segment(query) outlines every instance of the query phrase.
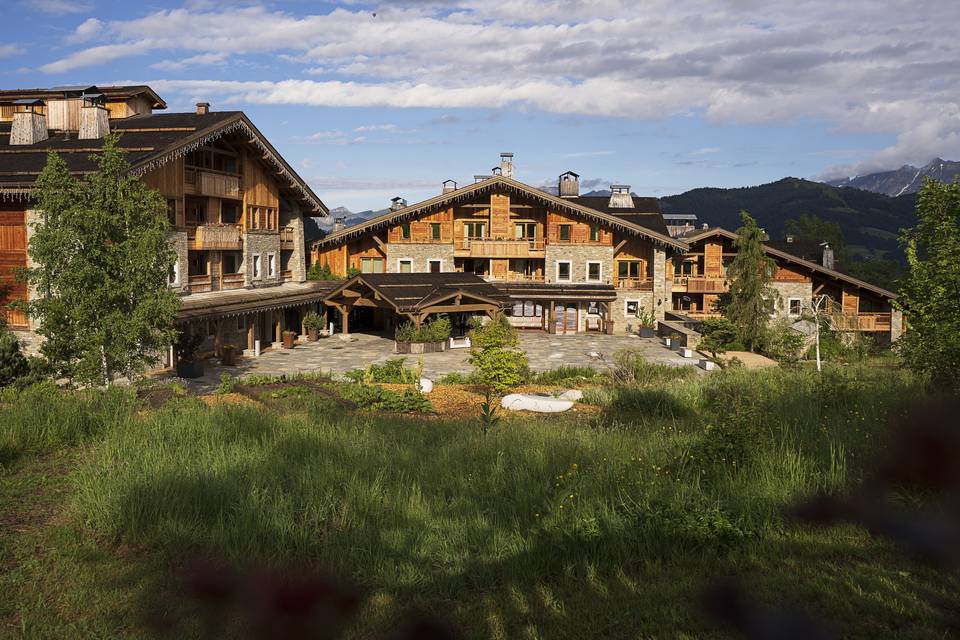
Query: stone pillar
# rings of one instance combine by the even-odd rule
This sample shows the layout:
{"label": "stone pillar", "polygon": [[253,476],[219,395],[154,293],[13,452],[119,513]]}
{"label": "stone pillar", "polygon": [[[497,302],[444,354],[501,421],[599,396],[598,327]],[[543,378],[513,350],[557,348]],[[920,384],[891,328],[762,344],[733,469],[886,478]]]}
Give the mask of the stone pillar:
{"label": "stone pillar", "polygon": [[653,258],[653,308],[654,314],[657,320],[663,320],[665,316],[665,311],[671,303],[669,297],[666,280],[666,253],[664,249],[655,246]]}
{"label": "stone pillar", "polygon": [[897,341],[903,334],[903,312],[895,309],[891,313],[891,325],[890,336],[891,342]]}

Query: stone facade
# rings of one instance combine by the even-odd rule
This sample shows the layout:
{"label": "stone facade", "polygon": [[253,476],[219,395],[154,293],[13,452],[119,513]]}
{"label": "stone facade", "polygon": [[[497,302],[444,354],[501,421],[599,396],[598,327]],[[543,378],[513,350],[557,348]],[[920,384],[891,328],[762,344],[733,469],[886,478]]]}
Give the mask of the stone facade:
{"label": "stone facade", "polygon": [[904,331],[903,315],[902,311],[894,309],[891,314],[891,325],[890,338],[891,342],[898,340],[902,335]]}
{"label": "stone facade", "polygon": [[172,282],[169,286],[179,293],[184,294],[189,293],[189,278],[188,273],[189,269],[188,256],[188,235],[186,231],[170,231],[167,237],[172,249],[176,252],[177,256],[176,267],[176,282]]}
{"label": "stone facade", "polygon": [[410,259],[412,263],[412,272],[422,273],[429,272],[429,260],[441,260],[441,272],[454,272],[454,245],[446,243],[427,244],[413,243],[387,243],[386,248],[385,270],[389,273],[399,272],[399,260]]}
{"label": "stone facade", "polygon": [[640,308],[645,311],[653,311],[656,316],[654,292],[625,289],[617,289],[616,300],[610,303],[610,316],[614,323],[614,333],[619,334],[636,333],[640,328],[640,322],[634,314],[627,315],[627,302],[632,301],[638,301]]}
{"label": "stone facade", "polygon": [[571,268],[571,280],[562,282],[579,283],[587,283],[587,263],[593,261],[601,262],[601,276],[600,283],[613,284],[613,264],[614,250],[612,246],[599,245],[549,244],[545,248],[545,282],[552,283],[557,283],[558,262],[569,261]]}
{"label": "stone facade", "polygon": [[666,309],[672,304],[672,294],[666,279],[666,267],[667,263],[665,249],[654,247],[653,270],[653,302],[654,314],[657,320],[663,320]]}
{"label": "stone facade", "polygon": [[296,215],[286,225],[294,229],[296,239],[289,264],[289,268],[292,273],[292,279],[296,282],[302,282],[306,280],[306,263],[304,239],[304,228],[302,216]]}
{"label": "stone facade", "polygon": [[800,299],[804,309],[809,308],[813,296],[812,283],[808,282],[781,282],[775,281],[771,283],[772,288],[778,293],[779,298],[776,302],[775,318],[798,318],[798,316],[790,316],[789,311],[789,300],[792,298]]}
{"label": "stone facade", "polygon": [[[244,235],[243,248],[243,271],[245,275],[245,282],[247,287],[257,287],[268,286],[282,283],[280,264],[281,258],[281,249],[279,232],[269,231],[250,230]],[[254,257],[260,255],[260,271],[259,276],[254,276]],[[274,255],[275,264],[273,276],[269,274],[269,255]]]}

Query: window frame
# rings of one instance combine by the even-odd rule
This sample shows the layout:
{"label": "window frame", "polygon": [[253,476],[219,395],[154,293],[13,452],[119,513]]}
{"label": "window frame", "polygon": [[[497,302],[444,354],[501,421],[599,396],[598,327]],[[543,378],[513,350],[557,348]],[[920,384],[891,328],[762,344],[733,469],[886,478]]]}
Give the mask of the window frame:
{"label": "window frame", "polygon": [[442,240],[442,224],[437,222],[431,222],[431,240],[436,241]]}
{"label": "window frame", "polygon": [[411,240],[412,236],[412,228],[410,222],[405,222],[400,224],[400,238],[403,240]]}
{"label": "window frame", "polygon": [[258,280],[262,278],[262,258],[261,254],[253,254],[252,259],[252,277],[254,280]]}
{"label": "window frame", "polygon": [[[572,266],[572,262],[569,260],[557,260],[555,267],[555,276],[556,282],[573,282]],[[560,273],[560,269],[561,265],[567,265],[567,278],[562,278]]]}
{"label": "window frame", "polygon": [[590,225],[589,236],[591,242],[600,242],[601,230],[599,225]]}
{"label": "window frame", "polygon": [[[594,260],[586,260],[585,282],[603,282],[603,265],[602,261]],[[597,279],[591,278],[590,271],[591,265],[597,265],[598,268]]]}
{"label": "window frame", "polygon": [[[413,258],[397,258],[397,273],[413,273]],[[409,264],[409,271],[403,271],[403,264]]]}
{"label": "window frame", "polygon": [[[637,317],[638,313],[642,308],[640,299],[626,299],[624,302],[624,318],[633,318]],[[634,312],[630,313],[630,308],[631,304],[636,306]]]}
{"label": "window frame", "polygon": [[[796,297],[791,297],[787,299],[787,314],[792,317],[798,317],[802,315],[803,306],[803,302],[802,298]],[[796,313],[794,313],[792,307],[794,302],[797,302],[798,309]]]}
{"label": "window frame", "polygon": [[[428,269],[426,270],[430,273],[443,273],[443,259],[428,259],[427,264]],[[434,272],[432,268],[433,263],[439,265],[438,271]]]}
{"label": "window frame", "polygon": [[[572,224],[558,224],[558,242],[570,242],[572,237]],[[566,232],[566,239],[564,236],[564,232]]]}
{"label": "window frame", "polygon": [[276,254],[274,253],[267,253],[267,277],[272,278],[276,277],[277,273]]}
{"label": "window frame", "polygon": [[168,274],[168,286],[180,286],[180,274],[179,255],[177,258],[172,264],[170,270]]}

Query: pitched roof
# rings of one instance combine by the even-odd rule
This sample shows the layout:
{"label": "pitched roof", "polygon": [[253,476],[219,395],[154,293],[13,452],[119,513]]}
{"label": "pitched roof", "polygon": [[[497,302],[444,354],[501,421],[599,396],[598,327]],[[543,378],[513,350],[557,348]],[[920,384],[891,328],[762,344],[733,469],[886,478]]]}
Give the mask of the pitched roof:
{"label": "pitched roof", "polygon": [[241,289],[193,294],[181,298],[181,307],[176,316],[177,323],[209,317],[226,317],[267,310],[284,308],[321,300],[333,289],[340,285],[342,281],[308,281],[301,283],[286,283],[276,286],[253,289]]}
{"label": "pitched roof", "polygon": [[609,196],[580,196],[565,199],[606,214],[612,215],[652,231],[665,235],[669,235],[665,222],[660,212],[659,199],[651,197],[641,197],[631,196],[633,203],[633,208],[611,207]]}
{"label": "pitched roof", "polygon": [[[669,236],[664,225],[662,230],[644,226],[645,218],[633,219],[629,216],[620,216],[579,203],[571,198],[561,198],[508,177],[496,175],[408,206],[398,210],[393,210],[359,224],[328,235],[314,243],[318,247],[339,244],[359,236],[411,218],[451,206],[476,196],[500,189],[519,194],[559,211],[601,222],[618,229],[644,237],[656,243],[677,251],[687,250],[686,243]],[[651,216],[660,217],[657,209],[656,213],[644,214],[637,210],[636,215],[651,215],[650,226],[656,226]],[[633,210],[620,210],[628,213]]]}
{"label": "pitched roof", "polygon": [[[152,88],[146,85],[128,85],[124,86],[99,86],[95,87],[109,100],[121,100],[142,95],[150,100],[153,109],[167,109],[167,104]],[[65,91],[91,88],[92,84],[87,86],[42,88],[26,89],[0,90],[0,102],[10,102],[17,99],[40,99],[49,100],[63,97]]]}
{"label": "pitched roof", "polygon": [[[142,174],[157,168],[223,136],[236,132],[244,135],[248,143],[253,144],[289,186],[284,187],[316,214],[327,215],[328,208],[241,111],[228,111],[203,114],[189,113],[154,114],[111,120],[111,131],[120,134],[119,145],[125,152],[134,173]],[[0,127],[0,200],[15,197],[28,197],[34,182],[45,165],[47,152],[55,151],[63,158],[72,174],[81,176],[96,170],[96,163],[91,157],[102,150],[103,139],[79,140],[75,133],[58,133],[47,140],[31,145],[9,145],[11,122],[1,122]]]}
{"label": "pitched roof", "polygon": [[611,301],[616,299],[616,290],[613,285],[598,283],[591,284],[575,283],[508,282],[499,282],[495,286],[507,295],[516,300],[531,299]]}
{"label": "pitched roof", "polygon": [[361,274],[343,283],[327,295],[326,299],[330,300],[344,290],[359,283],[367,286],[400,313],[411,313],[420,311],[459,294],[502,307],[510,306],[511,302],[498,288],[475,274],[445,272],[443,273],[391,273]]}
{"label": "pitched roof", "polygon": [[[770,255],[796,264],[810,270],[821,274],[853,285],[892,300],[897,298],[897,294],[883,288],[821,265],[770,245],[769,243],[764,243],[764,250]],[[696,230],[684,235],[684,239],[691,244],[705,239],[709,237],[720,236],[733,240],[738,238],[738,234],[719,227],[714,227],[704,230]]]}

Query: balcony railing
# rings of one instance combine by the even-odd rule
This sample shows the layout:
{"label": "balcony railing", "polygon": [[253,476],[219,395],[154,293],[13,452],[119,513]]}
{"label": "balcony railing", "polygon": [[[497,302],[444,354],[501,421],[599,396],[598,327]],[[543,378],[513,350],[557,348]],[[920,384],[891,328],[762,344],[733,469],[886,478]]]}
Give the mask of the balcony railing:
{"label": "balcony railing", "polygon": [[291,270],[285,270],[281,271],[281,277],[283,281],[288,282],[293,280],[293,271]]}
{"label": "balcony railing", "polygon": [[294,228],[290,227],[285,227],[280,230],[280,240],[282,244],[295,244],[296,240],[296,233]]}
{"label": "balcony railing", "polygon": [[624,289],[646,291],[653,291],[653,282],[651,279],[643,278],[617,278],[616,283],[616,287],[620,289]]}
{"label": "balcony railing", "polygon": [[221,289],[226,290],[243,288],[245,284],[245,278],[243,273],[235,273],[233,274],[223,274],[221,280]]}
{"label": "balcony railing", "polygon": [[205,224],[197,226],[193,241],[193,248],[211,250],[236,250],[242,248],[242,238],[240,226],[233,224]]}
{"label": "balcony railing", "polygon": [[505,281],[530,282],[544,282],[544,275],[540,274],[534,274],[514,273],[512,272],[507,274]]}
{"label": "balcony railing", "polygon": [[699,276],[680,276],[674,278],[674,289],[679,290],[685,288],[686,291],[692,293],[722,293],[728,291],[730,285],[725,278],[711,278]]}
{"label": "balcony railing", "polygon": [[843,331],[890,331],[892,323],[891,312],[863,312],[865,313],[837,315],[832,318],[832,326],[834,330]]}
{"label": "balcony railing", "polygon": [[239,175],[207,169],[201,169],[193,167],[184,167],[184,181],[185,193],[192,195],[198,195],[238,199],[242,197],[241,179]]}
{"label": "balcony railing", "polygon": [[471,238],[457,237],[455,241],[455,253],[464,256],[502,258],[523,258],[535,254],[542,254],[544,250],[544,241],[540,239],[532,239],[510,240],[487,238]]}
{"label": "balcony railing", "polygon": [[191,293],[197,293],[208,292],[212,290],[212,280],[210,275],[192,275],[188,278]]}

